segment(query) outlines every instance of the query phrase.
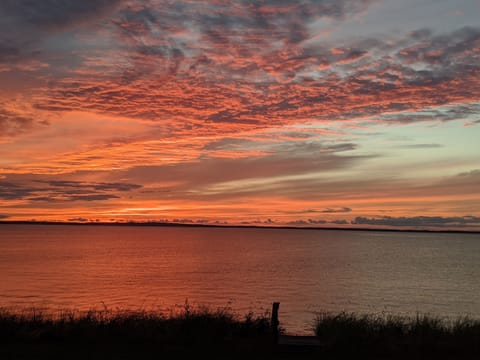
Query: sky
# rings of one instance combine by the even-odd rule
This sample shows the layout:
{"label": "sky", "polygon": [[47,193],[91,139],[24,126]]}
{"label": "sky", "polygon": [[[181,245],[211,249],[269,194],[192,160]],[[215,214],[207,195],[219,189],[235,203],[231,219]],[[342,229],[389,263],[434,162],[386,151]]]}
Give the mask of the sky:
{"label": "sky", "polygon": [[0,5],[0,220],[99,221],[165,221],[179,223],[323,227],[480,230],[480,2],[476,0],[209,0],[87,0],[1,0]]}

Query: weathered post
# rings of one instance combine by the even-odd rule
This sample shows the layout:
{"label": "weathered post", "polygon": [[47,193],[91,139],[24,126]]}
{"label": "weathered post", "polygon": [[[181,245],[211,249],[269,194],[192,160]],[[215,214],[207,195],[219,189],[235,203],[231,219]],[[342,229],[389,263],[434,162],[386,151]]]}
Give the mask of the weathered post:
{"label": "weathered post", "polygon": [[274,302],[272,306],[272,310],[271,323],[273,335],[274,343],[276,344],[278,343],[279,331],[279,325],[278,314],[280,302]]}

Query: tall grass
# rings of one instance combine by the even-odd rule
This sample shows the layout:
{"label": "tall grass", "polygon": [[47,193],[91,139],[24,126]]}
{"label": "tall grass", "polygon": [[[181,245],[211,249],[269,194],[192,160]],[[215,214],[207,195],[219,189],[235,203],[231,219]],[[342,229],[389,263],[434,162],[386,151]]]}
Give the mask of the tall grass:
{"label": "tall grass", "polygon": [[418,315],[411,317],[407,317],[383,315],[364,315],[352,313],[343,312],[339,313],[318,313],[315,320],[314,332],[323,345],[326,352],[344,355],[354,355],[369,354],[373,356],[411,356],[425,358],[465,358],[480,359],[480,321],[464,317],[452,321],[428,315]]}
{"label": "tall grass", "polygon": [[239,317],[227,308],[214,310],[203,307],[194,308],[187,306],[181,311],[177,311],[167,314],[150,311],[111,310],[65,311],[52,314],[32,309],[15,312],[0,310],[0,359],[33,358],[40,359],[63,358],[84,359],[142,358],[157,357],[166,353],[189,354],[233,352],[240,353],[255,348],[262,352],[268,351],[272,344],[272,334],[268,314],[262,315],[247,314]]}
{"label": "tall grass", "polygon": [[55,313],[40,311],[36,309],[26,309],[15,312],[0,309],[0,339],[27,339],[31,340],[44,339],[64,339],[124,337],[131,339],[182,341],[182,340],[204,342],[221,339],[229,339],[233,336],[250,336],[269,335],[271,330],[268,314],[255,316],[252,312],[240,317],[227,308],[212,310],[206,307],[199,307],[194,309],[187,305],[183,311],[177,311],[167,314],[159,312],[142,310],[135,311],[129,310],[115,310],[61,311]]}
{"label": "tall grass", "polygon": [[65,311],[54,313],[28,309],[14,312],[0,309],[0,359],[160,359],[166,354],[176,354],[171,358],[200,357],[206,354],[209,358],[242,359],[251,358],[300,359],[313,358],[336,359],[352,358],[387,359],[480,359],[480,321],[466,318],[449,321],[432,316],[420,315],[413,317],[405,317],[381,315],[361,315],[353,313],[319,313],[314,320],[314,335],[318,337],[321,346],[308,352],[300,347],[284,349],[274,344],[269,312],[258,316],[250,312],[240,317],[227,308],[212,310],[205,307],[191,307],[188,303],[180,310],[165,313],[142,310],[115,310]]}

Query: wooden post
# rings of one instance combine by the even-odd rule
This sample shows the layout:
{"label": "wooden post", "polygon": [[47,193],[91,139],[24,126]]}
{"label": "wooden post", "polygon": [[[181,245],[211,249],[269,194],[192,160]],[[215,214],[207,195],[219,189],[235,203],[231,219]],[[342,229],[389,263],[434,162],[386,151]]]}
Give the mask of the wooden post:
{"label": "wooden post", "polygon": [[274,302],[272,306],[272,310],[271,323],[274,341],[275,345],[276,344],[278,343],[279,329],[279,325],[278,314],[280,302]]}

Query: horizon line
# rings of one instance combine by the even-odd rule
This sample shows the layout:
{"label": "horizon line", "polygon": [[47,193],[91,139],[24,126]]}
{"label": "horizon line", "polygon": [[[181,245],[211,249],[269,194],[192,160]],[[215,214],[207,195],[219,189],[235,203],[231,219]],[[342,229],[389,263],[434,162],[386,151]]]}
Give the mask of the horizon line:
{"label": "horizon line", "polygon": [[229,228],[242,228],[265,229],[310,230],[329,230],[352,231],[378,231],[395,232],[450,233],[464,233],[479,234],[480,230],[443,229],[425,229],[403,228],[354,227],[349,228],[347,227],[309,226],[272,225],[234,224],[223,224],[187,223],[156,221],[117,221],[113,222],[95,221],[77,222],[79,221],[64,221],[60,220],[56,221],[42,220],[37,221],[31,220],[0,220],[0,224],[47,225],[80,225],[84,226],[88,225],[107,226],[156,226],[193,227]]}

